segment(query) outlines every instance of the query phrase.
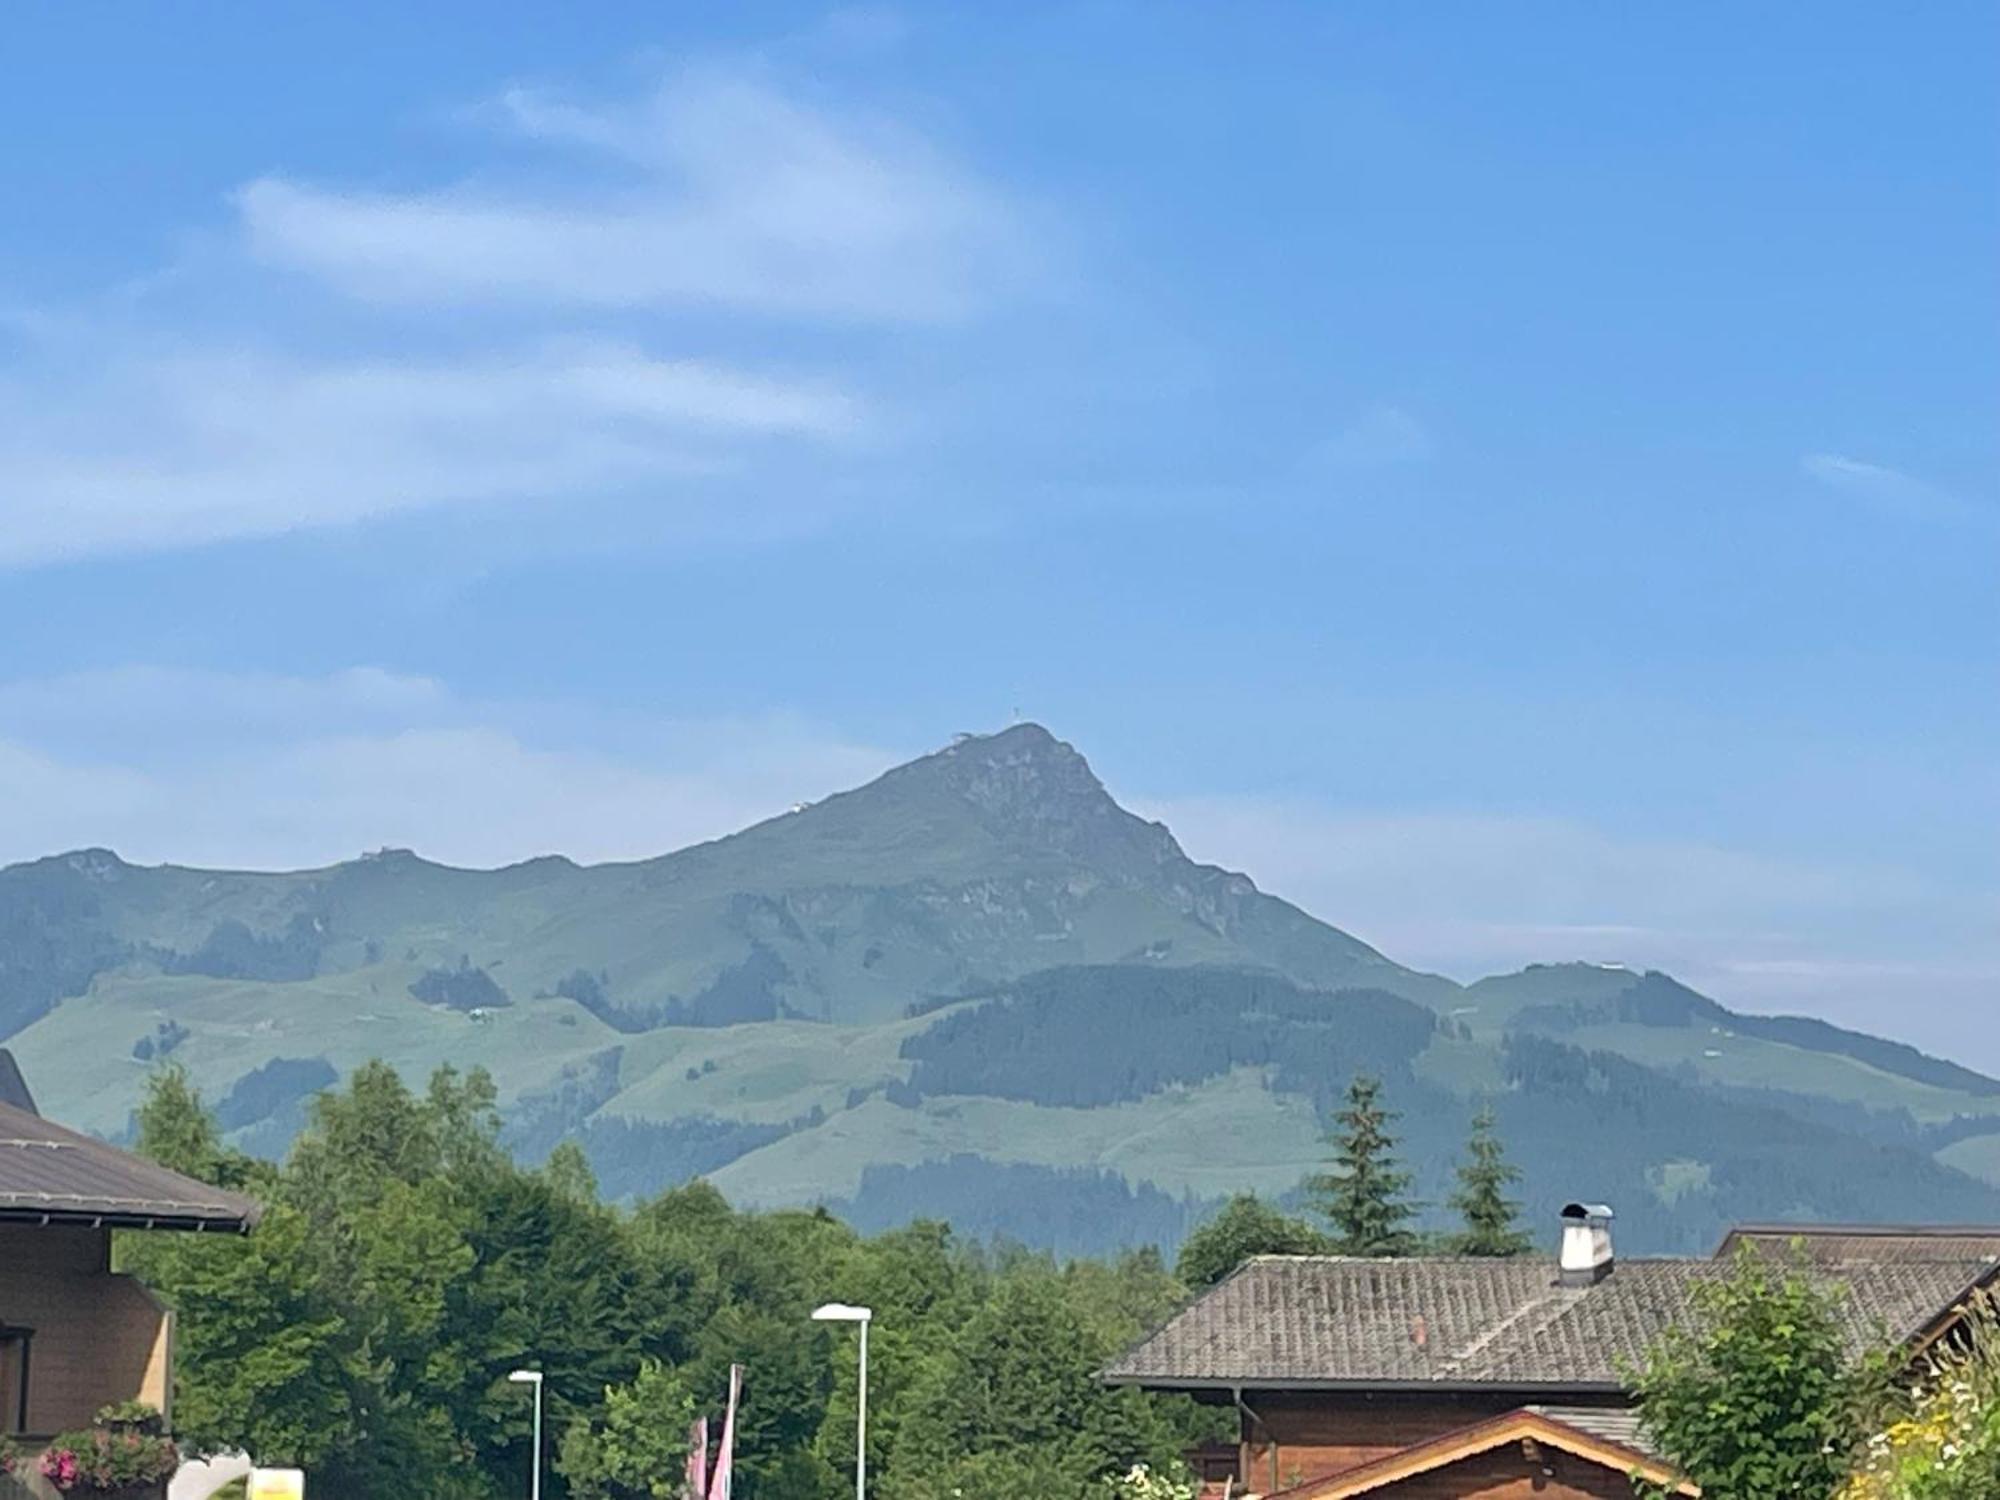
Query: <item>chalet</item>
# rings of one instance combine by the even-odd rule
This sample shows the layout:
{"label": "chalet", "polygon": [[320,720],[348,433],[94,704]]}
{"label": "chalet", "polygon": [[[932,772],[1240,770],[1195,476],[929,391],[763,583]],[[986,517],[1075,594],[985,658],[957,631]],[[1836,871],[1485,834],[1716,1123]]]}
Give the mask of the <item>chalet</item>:
{"label": "chalet", "polygon": [[1649,1449],[1621,1374],[1669,1327],[1692,1322],[1694,1289],[1723,1273],[1738,1244],[1798,1248],[1811,1272],[1847,1288],[1842,1313],[1855,1351],[1883,1342],[1919,1348],[1948,1328],[1969,1295],[2000,1274],[2000,1230],[1752,1225],[1732,1232],[1714,1258],[1614,1259],[1609,1208],[1572,1204],[1565,1209],[1561,1254],[1552,1259],[1255,1257],[1195,1301],[1103,1372],[1111,1383],[1186,1393],[1236,1410],[1239,1441],[1227,1454],[1212,1455],[1204,1477],[1237,1494],[1287,1495],[1287,1500],[1430,1500],[1630,1497],[1632,1474],[1674,1487],[1672,1469]]}
{"label": "chalet", "polygon": [[[114,1229],[240,1233],[255,1220],[257,1209],[247,1200],[170,1171],[40,1117],[8,1053],[0,1049],[0,1435],[28,1447],[64,1431],[89,1427],[102,1407],[140,1401],[171,1417],[174,1315],[135,1279],[112,1270],[111,1241]],[[0,1498],[46,1493],[38,1476],[0,1477]]]}

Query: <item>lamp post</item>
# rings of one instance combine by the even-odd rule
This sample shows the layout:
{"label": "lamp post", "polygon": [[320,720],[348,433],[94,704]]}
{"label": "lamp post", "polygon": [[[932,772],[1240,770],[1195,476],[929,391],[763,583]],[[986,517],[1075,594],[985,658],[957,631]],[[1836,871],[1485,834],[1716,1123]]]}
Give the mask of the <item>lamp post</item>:
{"label": "lamp post", "polygon": [[859,1327],[858,1369],[857,1442],[855,1477],[855,1500],[865,1500],[867,1388],[867,1346],[869,1325],[872,1319],[872,1309],[841,1303],[829,1303],[816,1308],[811,1315],[814,1320],[826,1322],[853,1322]]}
{"label": "lamp post", "polygon": [[531,1385],[533,1389],[533,1450],[531,1464],[530,1500],[540,1500],[542,1430],[543,1371],[518,1368],[507,1376],[510,1383]]}

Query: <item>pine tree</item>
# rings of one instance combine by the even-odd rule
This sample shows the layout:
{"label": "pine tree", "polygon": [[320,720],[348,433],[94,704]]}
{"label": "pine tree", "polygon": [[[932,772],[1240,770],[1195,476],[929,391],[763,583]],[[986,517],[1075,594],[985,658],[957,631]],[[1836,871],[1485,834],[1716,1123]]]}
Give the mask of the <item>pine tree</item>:
{"label": "pine tree", "polygon": [[1531,1240],[1517,1228],[1519,1203],[1504,1196],[1509,1186],[1521,1179],[1521,1171],[1508,1161],[1495,1129],[1494,1113],[1489,1105],[1475,1115],[1467,1145],[1467,1160],[1457,1168],[1458,1187],[1449,1203],[1460,1215],[1465,1228],[1452,1244],[1461,1255],[1503,1257],[1525,1254],[1531,1247]]}
{"label": "pine tree", "polygon": [[1339,1254],[1361,1256],[1401,1256],[1415,1253],[1420,1243],[1410,1224],[1419,1205],[1405,1197],[1413,1179],[1397,1162],[1391,1126],[1399,1115],[1380,1104],[1381,1080],[1358,1074],[1349,1085],[1345,1106],[1335,1117],[1338,1128],[1329,1138],[1335,1149],[1331,1172],[1314,1177],[1308,1185],[1320,1211],[1334,1227],[1332,1250]]}

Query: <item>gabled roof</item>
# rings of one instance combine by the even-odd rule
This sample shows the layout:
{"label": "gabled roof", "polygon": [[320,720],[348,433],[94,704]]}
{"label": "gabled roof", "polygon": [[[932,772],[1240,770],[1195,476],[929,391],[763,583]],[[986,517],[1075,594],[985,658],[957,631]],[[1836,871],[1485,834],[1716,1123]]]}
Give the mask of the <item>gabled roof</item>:
{"label": "gabled roof", "polygon": [[1611,1444],[1638,1452],[1658,1456],[1644,1431],[1641,1415],[1637,1408],[1626,1406],[1588,1406],[1534,1403],[1522,1409],[1565,1423],[1571,1427]]}
{"label": "gabled roof", "polygon": [[199,1182],[11,1105],[0,1103],[0,1222],[90,1225],[108,1227],[240,1231],[253,1224],[259,1212],[252,1200]]}
{"label": "gabled roof", "polygon": [[[1594,1286],[1565,1289],[1548,1259],[1269,1257],[1253,1258],[1105,1370],[1110,1382],[1161,1388],[1404,1388],[1614,1392],[1624,1389],[1622,1369],[1641,1360],[1665,1328],[1694,1322],[1693,1292],[1701,1282],[1728,1274],[1727,1263],[1706,1259],[1627,1259]],[[1856,1351],[1885,1339],[1899,1343],[1918,1338],[1998,1267],[1990,1258],[1843,1264],[1826,1275],[1848,1288],[1843,1309],[1848,1339]]]}
{"label": "gabled roof", "polygon": [[1660,1458],[1621,1438],[1601,1430],[1602,1419],[1617,1415],[1585,1409],[1528,1406],[1449,1432],[1371,1462],[1308,1481],[1266,1499],[1277,1500],[1348,1500],[1514,1444],[1547,1446],[1622,1475],[1637,1474],[1682,1496],[1699,1496],[1699,1488],[1677,1476]]}

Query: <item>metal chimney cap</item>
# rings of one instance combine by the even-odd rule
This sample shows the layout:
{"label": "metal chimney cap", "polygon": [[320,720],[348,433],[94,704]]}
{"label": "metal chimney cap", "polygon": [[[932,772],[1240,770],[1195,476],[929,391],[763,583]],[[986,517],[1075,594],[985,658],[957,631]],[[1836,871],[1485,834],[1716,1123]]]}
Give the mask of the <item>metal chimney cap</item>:
{"label": "metal chimney cap", "polygon": [[1572,1202],[1563,1206],[1560,1216],[1567,1220],[1578,1220],[1582,1221],[1597,1220],[1609,1221],[1615,1217],[1613,1209],[1609,1205]]}

